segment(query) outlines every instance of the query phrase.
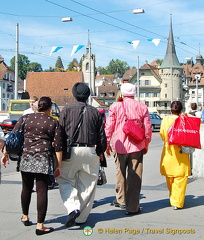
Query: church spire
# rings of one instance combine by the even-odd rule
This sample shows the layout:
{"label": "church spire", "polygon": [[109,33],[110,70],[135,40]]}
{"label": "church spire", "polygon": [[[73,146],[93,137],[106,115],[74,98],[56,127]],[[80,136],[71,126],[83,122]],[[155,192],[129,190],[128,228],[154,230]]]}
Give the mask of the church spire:
{"label": "church spire", "polygon": [[172,13],[170,16],[170,30],[169,34],[168,43],[167,47],[166,54],[162,63],[160,67],[161,68],[182,68],[182,67],[179,63],[176,53],[174,41],[173,35],[172,24]]}

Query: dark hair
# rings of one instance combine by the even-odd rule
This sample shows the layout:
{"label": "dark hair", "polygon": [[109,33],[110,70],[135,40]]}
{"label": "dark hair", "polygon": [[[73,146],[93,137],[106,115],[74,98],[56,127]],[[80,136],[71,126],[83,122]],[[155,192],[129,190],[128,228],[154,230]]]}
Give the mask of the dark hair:
{"label": "dark hair", "polygon": [[192,110],[197,110],[197,104],[195,103],[191,103],[191,105],[190,105]]}
{"label": "dark hair", "polygon": [[179,101],[173,101],[171,104],[171,113],[176,114],[178,114],[178,116],[181,112],[183,108],[183,106],[181,102]]}
{"label": "dark hair", "polygon": [[38,111],[40,112],[44,111],[48,109],[52,106],[52,102],[50,97],[41,97],[38,103]]}

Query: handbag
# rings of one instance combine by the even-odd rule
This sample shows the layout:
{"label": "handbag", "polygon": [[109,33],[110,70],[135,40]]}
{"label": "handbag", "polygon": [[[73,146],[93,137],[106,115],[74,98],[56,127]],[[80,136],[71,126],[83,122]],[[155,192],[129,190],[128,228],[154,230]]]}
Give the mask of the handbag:
{"label": "handbag", "polygon": [[122,106],[124,111],[125,119],[125,123],[123,127],[123,131],[133,142],[138,143],[139,143],[144,140],[145,136],[145,134],[144,129],[140,127],[136,122],[135,124],[135,120],[131,119],[128,119],[125,111],[124,104],[122,101]]}
{"label": "handbag", "polygon": [[106,174],[105,175],[104,167],[101,166],[100,165],[99,170],[98,176],[97,185],[103,185],[107,183]]}
{"label": "handbag", "polygon": [[72,146],[71,146],[74,141],[75,137],[79,130],[81,125],[82,125],[84,113],[86,112],[86,106],[85,106],[82,113],[79,121],[73,134],[73,137],[71,139],[67,138],[66,137],[66,142],[65,147],[66,145],[65,151],[63,151],[63,161],[67,159],[70,159],[71,158],[71,154]]}
{"label": "handbag", "polygon": [[183,146],[196,148],[201,149],[200,136],[200,125],[201,121],[200,118],[183,116],[179,116],[170,127],[168,130],[168,144],[171,145],[178,145]]}
{"label": "handbag", "polygon": [[10,153],[9,154],[9,158],[14,161],[18,161],[19,157],[22,153],[23,149],[24,137],[24,132],[23,134],[25,122],[27,118],[25,118],[21,124],[20,129],[15,131],[12,131],[5,140],[5,144],[6,152]]}

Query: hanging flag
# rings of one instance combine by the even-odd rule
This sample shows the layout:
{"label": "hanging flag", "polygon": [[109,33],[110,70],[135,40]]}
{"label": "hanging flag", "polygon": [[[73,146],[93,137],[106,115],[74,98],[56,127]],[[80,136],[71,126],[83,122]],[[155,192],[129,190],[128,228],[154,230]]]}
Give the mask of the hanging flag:
{"label": "hanging flag", "polygon": [[51,49],[51,51],[49,56],[50,56],[55,52],[56,52],[62,48],[64,47],[53,46]]}
{"label": "hanging flag", "polygon": [[161,39],[148,39],[148,41],[152,41],[157,47],[159,44]]}
{"label": "hanging flag", "polygon": [[130,43],[133,47],[134,48],[136,49],[140,41],[141,40],[135,40],[133,41],[128,41],[128,43]]}
{"label": "hanging flag", "polygon": [[71,56],[75,54],[77,52],[86,45],[74,45],[71,53]]}

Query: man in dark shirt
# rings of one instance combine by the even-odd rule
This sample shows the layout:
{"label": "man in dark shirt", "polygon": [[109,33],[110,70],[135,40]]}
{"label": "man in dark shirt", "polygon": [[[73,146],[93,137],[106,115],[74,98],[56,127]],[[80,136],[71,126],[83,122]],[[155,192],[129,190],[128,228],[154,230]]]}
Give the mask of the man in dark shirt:
{"label": "man in dark shirt", "polygon": [[[60,114],[59,122],[62,127],[65,139],[73,139],[72,144],[71,156],[70,159],[64,159],[61,170],[60,176],[58,180],[61,197],[68,212],[68,217],[65,226],[70,227],[75,223],[80,224],[84,223],[87,219],[92,208],[94,199],[99,169],[99,157],[103,154],[106,149],[106,138],[101,114],[97,109],[87,104],[87,100],[90,95],[90,88],[84,83],[76,83],[73,87],[72,92],[77,101],[65,107]],[[82,116],[82,123],[75,135],[74,133]]]}

